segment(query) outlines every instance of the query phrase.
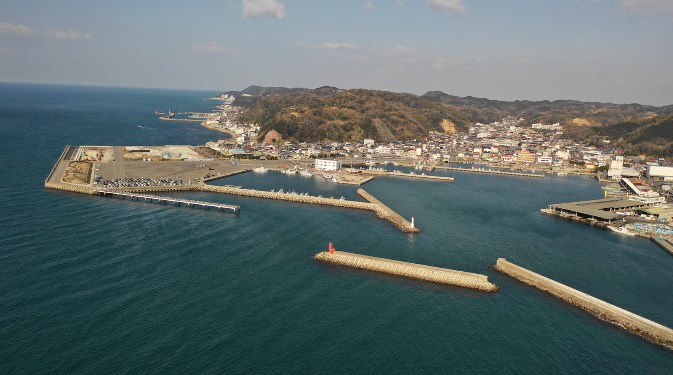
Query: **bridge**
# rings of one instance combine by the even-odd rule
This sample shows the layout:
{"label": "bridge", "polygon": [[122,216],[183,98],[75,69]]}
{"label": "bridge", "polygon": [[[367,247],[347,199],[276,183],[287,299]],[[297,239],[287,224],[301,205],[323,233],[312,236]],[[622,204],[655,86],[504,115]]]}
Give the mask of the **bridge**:
{"label": "bridge", "polygon": [[170,203],[179,206],[185,206],[191,208],[199,208],[225,210],[231,211],[237,214],[240,210],[240,206],[226,204],[179,198],[137,193],[120,191],[104,190],[97,190],[95,193],[104,197],[114,197],[139,201],[144,201],[150,203],[161,203],[166,204]]}

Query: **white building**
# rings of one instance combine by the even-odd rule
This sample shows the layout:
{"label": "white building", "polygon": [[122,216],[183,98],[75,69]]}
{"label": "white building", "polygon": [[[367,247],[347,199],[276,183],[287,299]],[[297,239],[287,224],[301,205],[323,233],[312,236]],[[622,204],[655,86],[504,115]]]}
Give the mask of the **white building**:
{"label": "white building", "polygon": [[552,164],[553,160],[554,159],[550,156],[538,156],[537,162],[541,164]]}
{"label": "white building", "polygon": [[613,179],[617,179],[617,180],[622,178],[623,168],[623,156],[616,156],[615,159],[610,161],[610,164],[609,169],[607,174],[609,178]]}
{"label": "white building", "polygon": [[315,162],[315,167],[317,170],[326,171],[337,171],[341,169],[341,162],[334,160],[316,159]]}
{"label": "white building", "polygon": [[646,174],[649,179],[654,178],[661,178],[668,179],[673,178],[673,167],[669,167],[656,165],[648,165],[647,168]]}
{"label": "white building", "polygon": [[364,139],[363,143],[364,145],[373,146],[375,145],[375,141],[372,139]]}

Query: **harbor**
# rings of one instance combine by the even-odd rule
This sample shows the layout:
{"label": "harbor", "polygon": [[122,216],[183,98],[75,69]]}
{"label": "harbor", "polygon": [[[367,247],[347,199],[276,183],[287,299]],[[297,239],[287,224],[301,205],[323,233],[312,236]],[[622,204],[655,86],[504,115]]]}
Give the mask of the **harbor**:
{"label": "harbor", "polygon": [[461,287],[487,292],[494,292],[498,290],[497,286],[489,282],[487,276],[483,275],[424,265],[376,257],[341,251],[336,251],[330,243],[330,250],[317,253],[313,258],[319,261],[359,269],[430,282]]}

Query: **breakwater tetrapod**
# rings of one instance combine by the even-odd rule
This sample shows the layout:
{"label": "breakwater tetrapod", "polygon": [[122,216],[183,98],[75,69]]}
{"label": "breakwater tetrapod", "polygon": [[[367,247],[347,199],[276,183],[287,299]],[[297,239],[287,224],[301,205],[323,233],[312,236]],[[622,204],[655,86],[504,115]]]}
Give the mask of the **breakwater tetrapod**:
{"label": "breakwater tetrapod", "polygon": [[503,258],[499,258],[494,268],[499,271],[520,281],[543,291],[568,303],[578,307],[603,320],[620,326],[631,332],[644,338],[649,341],[663,346],[673,351],[673,330],[667,327],[615,306],[599,299],[538,274],[510,262]]}
{"label": "breakwater tetrapod", "polygon": [[318,253],[314,257],[314,259],[324,262],[355,268],[414,279],[427,281],[441,284],[450,285],[473,289],[488,292],[494,292],[498,289],[497,286],[489,282],[487,276],[483,275],[436,267],[381,258],[341,251],[335,251],[330,243],[330,250]]}

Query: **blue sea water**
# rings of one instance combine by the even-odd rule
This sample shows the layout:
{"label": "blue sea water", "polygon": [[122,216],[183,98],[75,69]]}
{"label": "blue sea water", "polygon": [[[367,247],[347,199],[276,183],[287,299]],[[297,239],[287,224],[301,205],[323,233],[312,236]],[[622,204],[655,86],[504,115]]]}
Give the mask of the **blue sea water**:
{"label": "blue sea water", "polygon": [[[368,212],[202,193],[177,193],[186,196],[241,205],[240,215],[176,208],[44,190],[43,181],[65,144],[199,144],[224,137],[192,123],[160,122],[153,111],[198,111],[212,108],[211,92],[10,84],[0,84],[0,307],[0,374],[78,373],[426,373],[475,373],[670,374],[673,370],[673,354],[491,269],[497,258],[501,257],[673,328],[673,258],[648,240],[627,237],[543,215],[538,210],[551,203],[601,197],[597,181],[581,177],[531,179],[439,171],[435,173],[457,177],[454,183],[379,177],[363,187],[407,218],[413,216],[423,233],[407,235]],[[311,255],[326,248],[329,240],[342,250],[486,274],[501,289],[493,295],[316,263]],[[356,199],[355,188],[297,176],[249,173],[221,180],[217,183],[264,189],[274,188]]]}

